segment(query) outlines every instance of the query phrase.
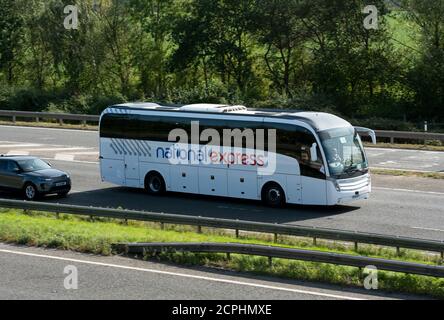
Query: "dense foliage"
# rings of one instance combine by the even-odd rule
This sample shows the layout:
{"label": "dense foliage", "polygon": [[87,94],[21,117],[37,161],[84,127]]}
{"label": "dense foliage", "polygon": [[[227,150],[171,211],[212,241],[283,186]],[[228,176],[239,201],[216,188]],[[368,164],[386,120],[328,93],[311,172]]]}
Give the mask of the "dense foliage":
{"label": "dense foliage", "polygon": [[[444,0],[399,0],[395,7],[391,1],[375,0],[277,0],[0,0],[0,109],[42,110],[97,113],[111,103],[132,100],[156,101],[174,103],[207,102],[240,103],[256,107],[289,108],[331,111],[353,119],[393,119],[400,122],[444,121]],[[379,26],[377,30],[366,30],[363,23],[366,16],[362,9],[368,4],[376,5],[379,12]],[[79,7],[79,29],[69,30],[64,28],[65,6],[75,4]],[[388,126],[396,122],[385,121]]]}

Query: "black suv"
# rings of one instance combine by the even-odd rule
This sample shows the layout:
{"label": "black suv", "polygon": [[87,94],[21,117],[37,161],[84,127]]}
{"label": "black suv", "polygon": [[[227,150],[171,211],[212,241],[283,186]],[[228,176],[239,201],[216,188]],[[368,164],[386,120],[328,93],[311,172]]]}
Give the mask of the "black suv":
{"label": "black suv", "polygon": [[51,165],[44,161],[35,157],[25,156],[0,156],[0,189],[21,191],[26,200],[34,200],[43,195],[53,194],[57,194],[61,196],[65,196],[71,191],[71,180],[69,174],[51,167]]}

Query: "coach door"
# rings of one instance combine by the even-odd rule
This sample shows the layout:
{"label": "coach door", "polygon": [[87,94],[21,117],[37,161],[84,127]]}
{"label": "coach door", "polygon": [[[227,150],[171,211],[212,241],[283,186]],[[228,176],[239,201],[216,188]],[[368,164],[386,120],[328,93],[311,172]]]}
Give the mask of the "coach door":
{"label": "coach door", "polygon": [[302,174],[301,178],[302,188],[302,194],[303,204],[308,205],[327,205],[327,183],[325,174],[325,170],[319,146],[315,141],[311,141],[312,144],[305,147],[302,152],[302,156],[300,160],[301,170]]}
{"label": "coach door", "polygon": [[128,152],[127,153],[124,158],[125,165],[125,171],[126,185],[132,187],[140,187],[139,162],[139,153],[137,145],[131,141],[125,141],[126,148]]}

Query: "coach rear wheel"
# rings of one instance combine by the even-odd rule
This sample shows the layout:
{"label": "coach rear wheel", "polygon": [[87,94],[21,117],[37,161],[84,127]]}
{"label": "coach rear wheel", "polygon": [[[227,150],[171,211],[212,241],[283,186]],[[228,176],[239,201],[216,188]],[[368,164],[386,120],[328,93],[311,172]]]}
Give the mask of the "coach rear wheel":
{"label": "coach rear wheel", "polygon": [[274,183],[270,183],[264,187],[262,194],[262,199],[265,204],[271,207],[281,207],[285,204],[286,200],[284,191],[283,190],[278,184]]}
{"label": "coach rear wheel", "polygon": [[151,173],[146,177],[145,182],[145,187],[148,193],[151,194],[156,195],[160,195],[164,193],[165,191],[165,183],[163,178],[160,174],[155,172],[156,173]]}

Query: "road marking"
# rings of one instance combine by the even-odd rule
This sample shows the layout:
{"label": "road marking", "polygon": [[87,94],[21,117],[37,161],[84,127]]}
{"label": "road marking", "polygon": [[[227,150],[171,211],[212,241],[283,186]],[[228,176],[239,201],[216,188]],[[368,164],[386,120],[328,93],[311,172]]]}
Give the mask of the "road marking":
{"label": "road marking", "polygon": [[94,151],[90,152],[71,152],[68,154],[73,155],[92,155],[97,156],[98,159],[99,155],[99,152],[97,151]]}
{"label": "road marking", "polygon": [[54,160],[68,161],[70,162],[74,161],[74,155],[70,154],[56,154],[54,158]]}
{"label": "road marking", "polygon": [[444,230],[440,229],[429,228],[415,227],[411,227],[414,229],[420,230],[431,231],[444,232]]}
{"label": "road marking", "polygon": [[99,162],[88,161],[72,160],[65,160],[50,158],[42,158],[44,157],[40,158],[43,160],[50,161],[70,162],[72,163],[89,164],[98,165],[101,163]]}
{"label": "road marking", "polygon": [[417,190],[402,189],[396,188],[391,188],[377,187],[373,187],[373,189],[378,190],[398,191],[402,192],[419,193],[437,195],[444,195],[444,193],[442,192],[423,191]]}
{"label": "road marking", "polygon": [[20,151],[16,150],[14,151],[9,151],[7,154],[7,156],[11,156],[15,155],[20,156],[27,156],[31,153],[27,151]]}
{"label": "road marking", "polygon": [[0,125],[0,127],[2,127],[14,129],[19,128],[24,129],[35,130],[39,130],[58,131],[76,132],[89,133],[98,133],[98,130],[90,130],[84,129],[86,130],[75,129],[55,128],[36,127],[20,126],[14,126],[4,125]]}
{"label": "road marking", "polygon": [[39,148],[27,149],[24,151],[34,152],[45,151],[73,151],[88,150],[92,150],[95,148],[79,147],[51,147],[49,148]]}
{"label": "road marking", "polygon": [[399,148],[395,149],[385,148],[375,148],[371,147],[366,149],[369,151],[371,151],[368,153],[371,153],[372,150],[383,152],[392,152],[401,151],[418,153],[431,154],[437,154],[444,155],[444,152],[442,151],[436,151],[424,150],[406,149]]}
{"label": "road marking", "polygon": [[36,254],[24,252],[0,249],[0,253],[12,254],[31,257],[63,261],[74,263],[78,263],[90,265],[114,268],[158,274],[186,278],[231,284],[266,289],[290,292],[311,295],[329,298],[348,300],[363,300],[365,299],[341,295],[331,294],[312,291],[298,289],[294,289],[282,287],[260,284],[249,283],[240,281],[225,279],[221,279],[204,276],[193,275],[174,272],[170,272],[144,268],[140,268],[121,265],[112,264],[83,260],[59,257],[55,256]]}
{"label": "road marking", "polygon": [[442,173],[438,171],[428,171],[412,169],[404,168],[389,168],[381,166],[381,167],[374,166],[369,169],[375,170],[380,169],[396,171],[404,171],[416,173]]}
{"label": "road marking", "polygon": [[0,145],[0,148],[25,148],[36,147],[43,146],[40,144],[28,144],[22,143],[24,144],[4,144]]}

